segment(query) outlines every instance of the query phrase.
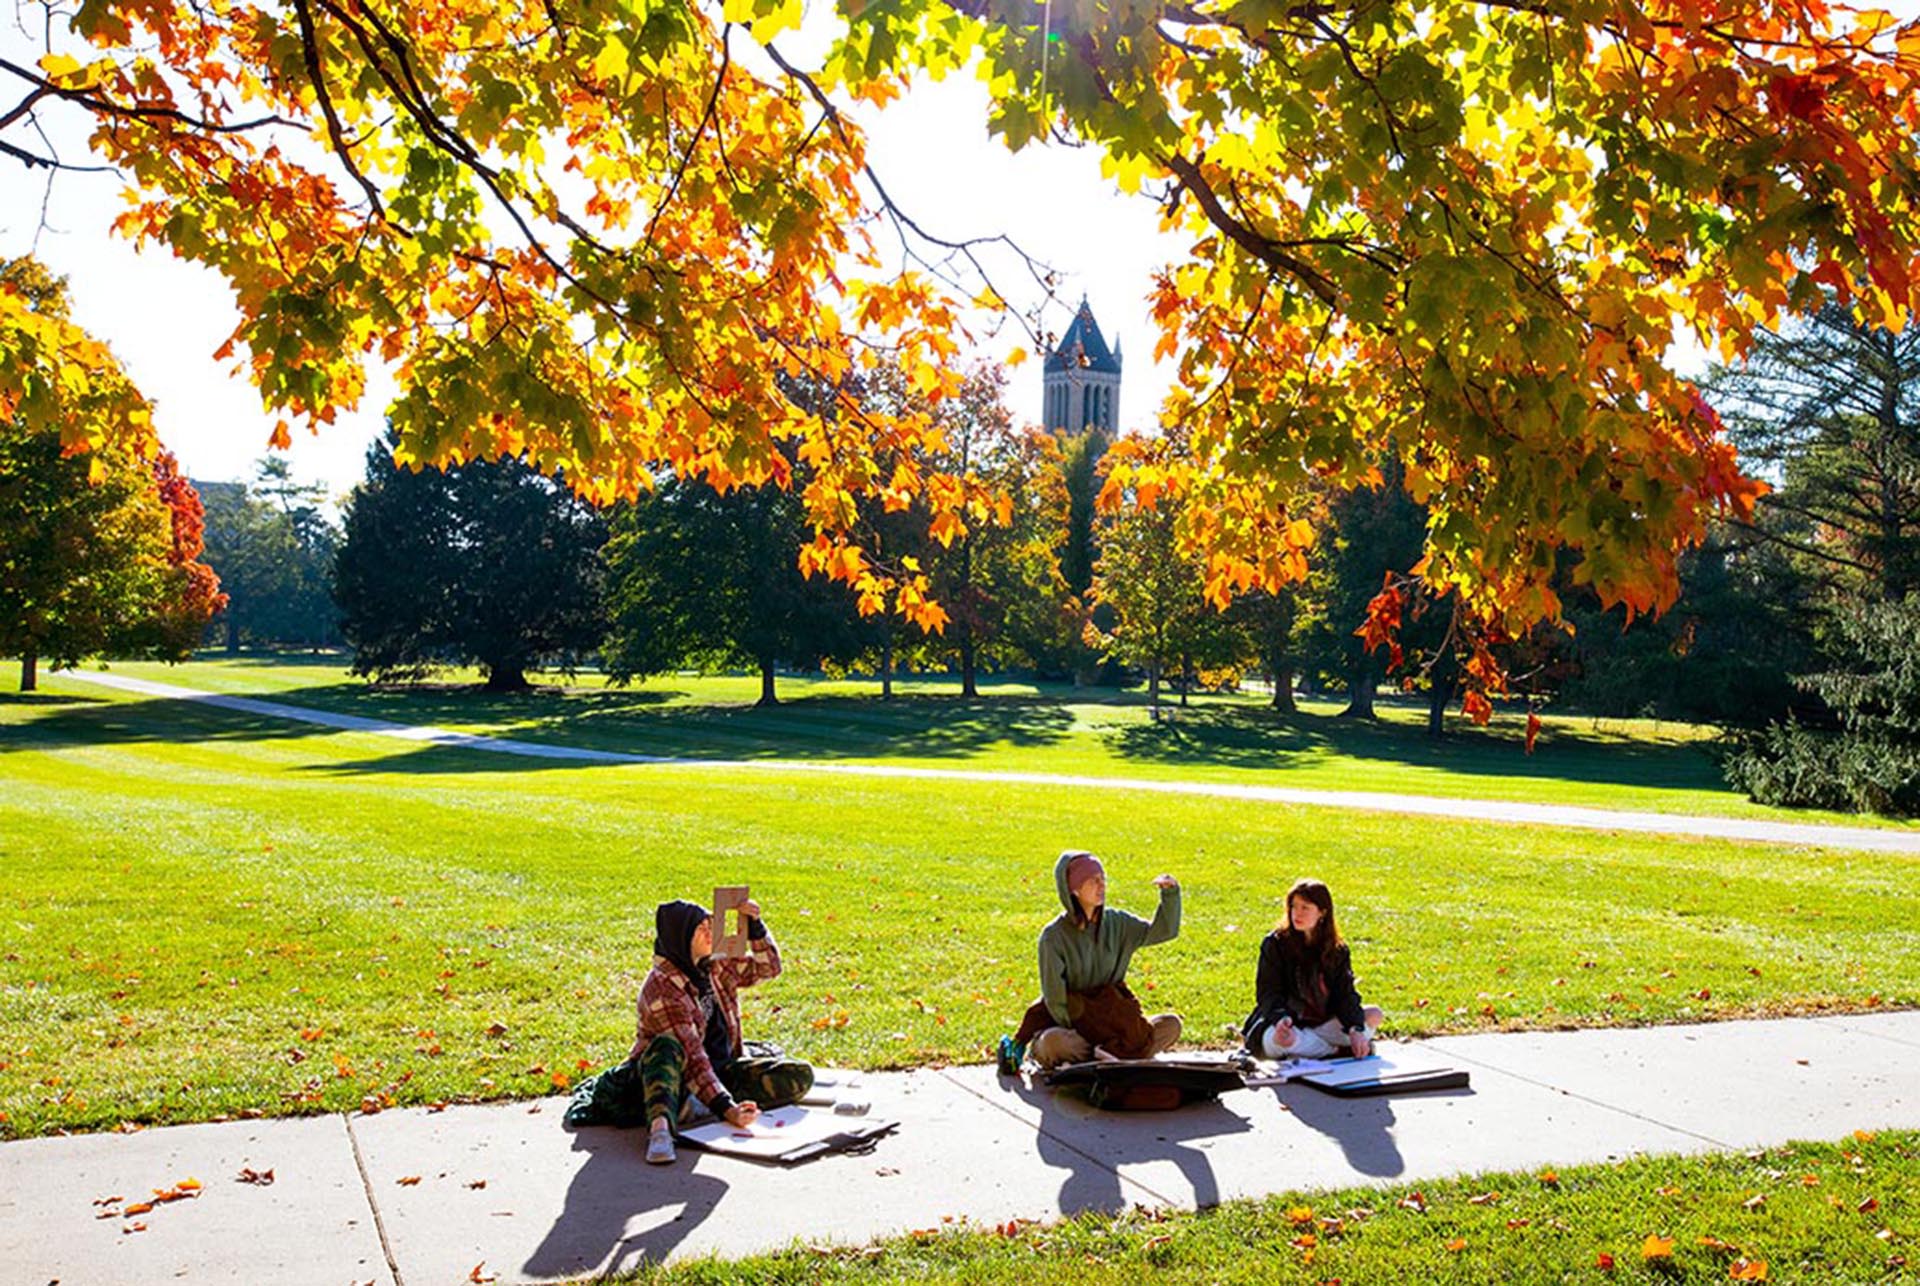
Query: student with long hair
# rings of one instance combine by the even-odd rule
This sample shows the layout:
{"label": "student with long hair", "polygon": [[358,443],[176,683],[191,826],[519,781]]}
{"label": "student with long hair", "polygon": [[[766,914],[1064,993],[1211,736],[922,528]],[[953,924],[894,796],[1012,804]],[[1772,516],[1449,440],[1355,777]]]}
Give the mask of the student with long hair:
{"label": "student with long hair", "polygon": [[1338,932],[1331,893],[1322,881],[1301,878],[1288,890],[1286,919],[1261,941],[1256,981],[1256,1006],[1242,1026],[1247,1050],[1269,1058],[1295,1057],[1318,1058],[1349,1050],[1355,1057],[1367,1057],[1384,1012],[1376,1006],[1364,1006],[1358,993],[1348,947]]}

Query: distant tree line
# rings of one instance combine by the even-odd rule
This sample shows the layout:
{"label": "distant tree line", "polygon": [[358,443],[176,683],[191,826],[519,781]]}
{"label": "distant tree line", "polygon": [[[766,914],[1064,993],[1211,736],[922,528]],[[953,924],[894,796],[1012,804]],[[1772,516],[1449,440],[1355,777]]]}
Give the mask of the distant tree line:
{"label": "distant tree line", "polygon": [[[395,470],[389,443],[376,444],[338,532],[321,516],[317,498],[265,464],[251,486],[207,488],[208,555],[232,598],[218,625],[226,645],[346,642],[359,672],[390,680],[419,677],[438,665],[477,664],[495,689],[520,687],[532,668],[597,663],[620,682],[683,668],[745,668],[760,675],[762,701],[774,701],[779,670],[827,668],[878,674],[887,693],[899,671],[950,671],[973,696],[981,673],[1012,671],[1085,683],[1143,678],[1153,699],[1264,678],[1276,709],[1291,711],[1297,689],[1342,696],[1348,717],[1371,718],[1383,683],[1423,702],[1432,732],[1491,685],[1532,706],[1711,723],[1730,729],[1729,778],[1765,801],[1899,812],[1920,811],[1920,683],[1906,654],[1920,617],[1920,339],[1870,329],[1835,308],[1787,332],[1765,335],[1743,364],[1714,370],[1705,388],[1743,454],[1772,484],[1752,522],[1722,524],[1682,562],[1678,601],[1657,618],[1604,609],[1568,557],[1554,582],[1570,629],[1511,639],[1465,633],[1450,602],[1409,579],[1430,517],[1399,459],[1379,460],[1377,485],[1324,494],[1305,579],[1278,590],[1244,592],[1222,613],[1202,593],[1208,571],[1184,551],[1182,498],[1163,494],[1152,506],[1095,504],[1107,477],[1103,439],[1016,427],[999,367],[971,370],[959,396],[919,407],[913,390],[876,378],[854,392],[887,411],[924,411],[943,427],[941,455],[889,460],[859,516],[867,543],[896,567],[923,574],[949,617],[943,633],[926,634],[885,613],[864,614],[845,584],[803,574],[794,554],[810,535],[802,502],[811,466],[789,452],[790,486],[728,489],[663,475],[643,498],[601,512],[518,460],[475,461],[440,472]],[[951,472],[981,481],[996,498],[943,528],[884,479],[892,469]],[[1365,637],[1370,606],[1395,577],[1407,587],[1389,647]],[[832,404],[820,391],[794,387],[789,396]]]}

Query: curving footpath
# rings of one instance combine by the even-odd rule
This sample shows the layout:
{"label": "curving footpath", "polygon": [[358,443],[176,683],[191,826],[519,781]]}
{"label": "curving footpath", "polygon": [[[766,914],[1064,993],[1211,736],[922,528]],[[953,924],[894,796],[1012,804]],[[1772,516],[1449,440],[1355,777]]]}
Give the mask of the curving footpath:
{"label": "curving footpath", "polygon": [[[562,1100],[200,1125],[0,1144],[0,1282],[144,1286],[169,1280],[261,1286],[349,1281],[389,1284],[567,1280],[693,1256],[735,1257],[791,1245],[852,1244],[963,1220],[985,1225],[1134,1206],[1200,1209],[1223,1200],[1621,1159],[1634,1154],[1683,1154],[1845,1138],[1852,1130],[1920,1127],[1920,1011],[1695,1026],[1461,1036],[1382,1047],[1388,1056],[1467,1068],[1471,1089],[1348,1101],[1299,1085],[1243,1090],[1167,1113],[1104,1113],[981,1065],[865,1076],[874,1114],[902,1123],[868,1155],[829,1156],[788,1169],[685,1150],[672,1168],[645,1165],[642,1131],[562,1130]],[[129,1202],[193,1177],[200,1194],[130,1219],[99,1203],[111,1195]],[[242,1181],[242,1170],[274,1172],[271,1186]]]}
{"label": "curving footpath", "polygon": [[1203,796],[1261,802],[1422,815],[1464,820],[1664,834],[1753,842],[1920,855],[1920,829],[1884,829],[1368,792],[1313,790],[1249,784],[798,761],[786,759],[745,760],[667,757],[595,750],[487,736],[336,713],[252,698],[219,694],[113,674],[67,670],[60,676],[158,699],[190,701],[241,712],[409,741],[578,764],[647,765],[719,771],[738,770],[1054,786],[1068,788]]}

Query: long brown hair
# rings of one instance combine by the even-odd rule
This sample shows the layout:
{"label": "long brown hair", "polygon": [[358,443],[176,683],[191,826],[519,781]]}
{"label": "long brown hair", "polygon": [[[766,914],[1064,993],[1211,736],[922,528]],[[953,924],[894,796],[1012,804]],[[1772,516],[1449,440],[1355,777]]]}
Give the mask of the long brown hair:
{"label": "long brown hair", "polygon": [[[1303,878],[1296,881],[1287,894],[1285,916],[1276,930],[1282,944],[1293,956],[1318,963],[1326,961],[1343,944],[1336,922],[1333,902],[1330,891],[1324,882],[1310,878]],[[1291,918],[1291,904],[1297,898],[1307,901],[1321,909],[1322,917],[1312,937],[1294,930]]]}

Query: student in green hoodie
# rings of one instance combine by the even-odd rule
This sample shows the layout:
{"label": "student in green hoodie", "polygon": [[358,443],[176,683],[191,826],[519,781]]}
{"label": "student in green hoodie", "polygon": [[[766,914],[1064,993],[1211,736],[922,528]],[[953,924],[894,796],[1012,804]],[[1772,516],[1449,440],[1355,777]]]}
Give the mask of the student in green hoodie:
{"label": "student in green hoodie", "polygon": [[1182,1022],[1175,1013],[1146,1016],[1124,980],[1133,954],[1141,947],[1173,940],[1179,933],[1182,899],[1177,881],[1165,873],[1152,881],[1160,890],[1160,902],[1152,922],[1107,905],[1104,866],[1090,851],[1070,850],[1059,855],[1054,880],[1064,911],[1041,931],[1038,947],[1041,999],[1031,1006],[1016,1035],[1002,1039],[999,1055],[1001,1070],[1014,1075],[1028,1048],[1040,1066],[1049,1067],[1098,1057],[1146,1058],[1171,1047],[1181,1035]]}

